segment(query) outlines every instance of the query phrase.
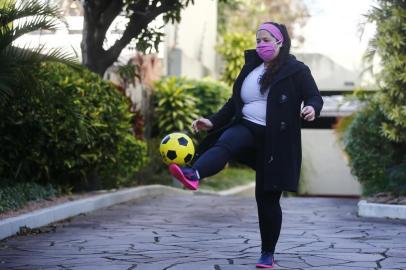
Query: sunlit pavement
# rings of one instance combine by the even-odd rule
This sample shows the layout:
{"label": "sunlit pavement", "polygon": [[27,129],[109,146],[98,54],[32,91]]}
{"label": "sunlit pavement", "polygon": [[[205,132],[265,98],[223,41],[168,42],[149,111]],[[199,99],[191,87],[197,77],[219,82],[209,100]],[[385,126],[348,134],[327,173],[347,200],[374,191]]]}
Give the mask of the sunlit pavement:
{"label": "sunlit pavement", "polygon": [[[153,270],[164,269],[216,269],[255,269],[255,263],[259,255],[260,246],[255,199],[247,197],[225,197],[202,195],[170,195],[133,201],[79,216],[67,221],[43,228],[43,234],[18,236],[0,241],[0,269],[149,269]],[[356,200],[348,199],[310,198],[283,198],[282,205],[284,214],[282,231],[276,253],[276,269],[406,269],[406,222],[386,220],[360,218],[356,216]]]}

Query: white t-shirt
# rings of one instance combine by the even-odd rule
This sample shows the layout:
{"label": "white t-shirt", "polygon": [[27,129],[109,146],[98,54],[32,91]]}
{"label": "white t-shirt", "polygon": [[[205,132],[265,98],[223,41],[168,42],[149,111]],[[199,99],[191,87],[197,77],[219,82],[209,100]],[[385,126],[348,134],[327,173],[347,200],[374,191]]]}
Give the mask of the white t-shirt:
{"label": "white t-shirt", "polygon": [[265,67],[263,63],[262,63],[247,75],[242,85],[241,93],[241,97],[244,104],[242,110],[243,118],[255,123],[265,126],[266,124],[266,111],[267,97],[269,92],[269,88],[263,95],[260,92],[260,86],[259,82],[260,78],[265,71]]}

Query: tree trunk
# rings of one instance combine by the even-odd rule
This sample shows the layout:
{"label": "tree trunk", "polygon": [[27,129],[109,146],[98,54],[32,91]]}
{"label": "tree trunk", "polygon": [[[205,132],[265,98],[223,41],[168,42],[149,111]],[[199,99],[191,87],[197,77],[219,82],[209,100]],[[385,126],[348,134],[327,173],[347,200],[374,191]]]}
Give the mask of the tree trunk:
{"label": "tree trunk", "polygon": [[107,31],[114,19],[118,16],[121,11],[123,4],[121,0],[96,0],[92,1],[85,1],[83,5],[84,13],[84,20],[81,46],[82,56],[82,63],[91,70],[101,76],[103,76],[108,67],[114,63],[118,56],[112,50],[103,50],[103,43],[106,37]]}
{"label": "tree trunk", "polygon": [[82,61],[83,65],[90,69],[92,71],[98,74],[99,74],[102,78],[104,74],[108,67],[114,63],[114,61],[108,62],[104,61],[105,56],[106,52],[104,51],[98,50],[97,47],[91,45],[91,43],[82,41],[81,47],[82,49]]}
{"label": "tree trunk", "polygon": [[151,2],[146,0],[140,1],[133,1],[134,12],[128,17],[129,21],[125,29],[121,38],[117,40],[113,46],[106,50],[102,47],[106,36],[107,31],[114,19],[121,13],[124,6],[124,0],[88,0],[83,2],[84,17],[83,34],[81,46],[82,54],[82,63],[91,70],[103,76],[105,71],[110,66],[117,60],[121,52],[133,38],[137,38],[143,31],[148,28],[148,24],[158,16],[174,9],[178,9],[182,6],[176,6],[176,0],[157,1],[153,1],[151,6]]}

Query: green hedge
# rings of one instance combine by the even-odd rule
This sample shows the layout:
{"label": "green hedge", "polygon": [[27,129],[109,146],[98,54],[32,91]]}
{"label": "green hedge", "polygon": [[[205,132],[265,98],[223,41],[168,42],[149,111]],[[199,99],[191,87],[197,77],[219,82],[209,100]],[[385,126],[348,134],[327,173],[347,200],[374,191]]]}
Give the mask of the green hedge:
{"label": "green hedge", "polygon": [[187,92],[189,93],[197,99],[196,103],[196,107],[200,116],[207,117],[213,114],[219,110],[222,105],[226,102],[231,95],[231,88],[224,83],[207,78],[200,80],[187,80],[186,82],[189,86]]}
{"label": "green hedge", "polygon": [[36,182],[44,184],[50,183],[58,185],[73,187],[75,190],[114,187],[129,182],[130,178],[146,161],[146,147],[145,143],[134,138],[131,132],[131,122],[132,115],[129,111],[129,103],[126,97],[116,90],[112,84],[103,80],[97,75],[84,68],[80,70],[75,70],[60,64],[44,64],[37,70],[35,75],[39,82],[39,86],[43,94],[30,97],[15,98],[8,107],[0,108],[0,115],[2,119],[0,126],[0,146],[0,175],[1,181],[13,184],[17,182]]}
{"label": "green hedge", "polygon": [[377,104],[373,100],[369,101],[364,109],[352,116],[349,121],[342,122],[346,127],[343,132],[342,139],[344,143],[345,151],[348,153],[353,174],[357,177],[363,187],[363,194],[370,195],[380,192],[390,192],[394,194],[406,195],[406,144],[392,142],[383,135],[382,128],[382,123],[386,120],[384,115]]}

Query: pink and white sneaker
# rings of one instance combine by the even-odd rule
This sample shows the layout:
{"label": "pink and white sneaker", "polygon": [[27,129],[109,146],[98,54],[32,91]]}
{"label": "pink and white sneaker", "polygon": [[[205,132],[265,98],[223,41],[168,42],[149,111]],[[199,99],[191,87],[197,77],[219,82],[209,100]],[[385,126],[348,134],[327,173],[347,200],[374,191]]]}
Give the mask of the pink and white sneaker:
{"label": "pink and white sneaker", "polygon": [[172,176],[173,176],[177,179],[188,189],[193,190],[197,190],[199,185],[199,177],[198,173],[195,169],[188,167],[183,167],[176,164],[170,164],[169,166],[169,170]]}
{"label": "pink and white sneaker", "polygon": [[256,268],[273,268],[274,266],[274,256],[272,252],[261,251],[261,255],[257,263],[256,264]]}

